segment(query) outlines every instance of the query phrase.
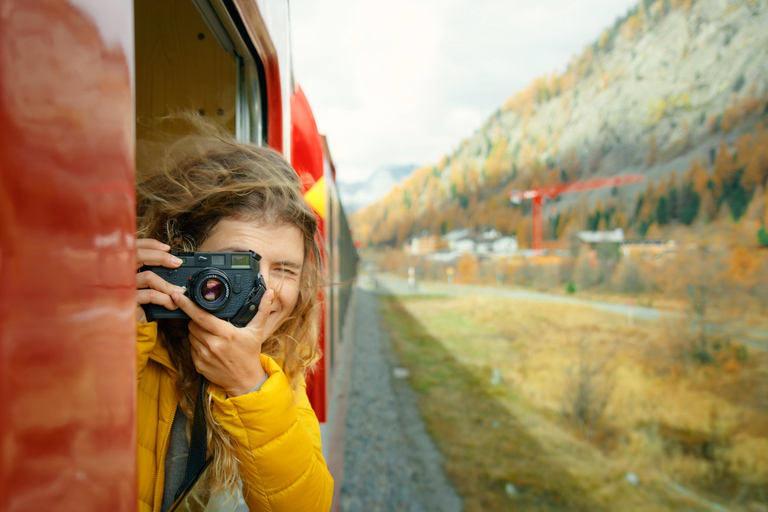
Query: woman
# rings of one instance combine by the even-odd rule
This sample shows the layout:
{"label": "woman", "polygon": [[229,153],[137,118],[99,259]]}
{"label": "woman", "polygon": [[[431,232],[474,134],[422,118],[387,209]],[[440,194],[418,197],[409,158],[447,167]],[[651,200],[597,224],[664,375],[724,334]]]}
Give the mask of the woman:
{"label": "woman", "polygon": [[[300,180],[288,163],[276,151],[215,136],[188,136],[173,145],[157,170],[138,184],[138,216],[137,267],[150,266],[178,267],[181,262],[168,251],[234,252],[251,250],[261,255],[260,270],[268,289],[253,320],[241,329],[199,308],[179,289],[150,271],[138,272],[138,389],[139,499],[141,511],[165,511],[170,507],[184,475],[189,433],[197,396],[198,371],[208,382],[204,397],[208,456],[214,458],[208,472],[212,494],[233,492],[242,480],[244,498],[251,511],[327,511],[330,507],[333,483],[322,455],[318,421],[307,399],[305,376],[319,357],[316,339],[316,304],[321,271],[320,252],[315,238],[316,218],[300,192]],[[184,311],[192,320],[148,322],[141,304],[155,304]]]}

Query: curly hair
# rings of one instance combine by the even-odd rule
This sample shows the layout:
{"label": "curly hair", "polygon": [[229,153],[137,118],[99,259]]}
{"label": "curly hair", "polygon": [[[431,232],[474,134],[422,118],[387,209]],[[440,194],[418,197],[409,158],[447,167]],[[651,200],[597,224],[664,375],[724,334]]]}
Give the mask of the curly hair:
{"label": "curly hair", "polygon": [[[207,127],[208,132],[184,136],[163,148],[164,155],[151,161],[152,169],[139,167],[137,188],[138,236],[156,239],[169,245],[176,251],[195,251],[205,240],[220,220],[230,218],[266,225],[296,225],[304,238],[304,259],[298,299],[293,311],[276,332],[263,343],[261,351],[279,362],[294,388],[320,357],[317,339],[317,314],[318,294],[322,273],[321,252],[316,238],[317,218],[301,193],[301,182],[296,172],[279,153],[269,148],[240,142]],[[192,360],[186,321],[159,321],[160,340],[167,349],[179,376],[177,383],[181,408],[188,419],[188,433],[197,395],[197,372]],[[206,416],[208,432],[208,451],[213,454],[211,492],[218,493],[237,489],[238,463],[235,454],[235,442],[209,412]],[[205,132],[207,126],[201,125],[196,131]],[[211,407],[210,393],[206,402]]]}

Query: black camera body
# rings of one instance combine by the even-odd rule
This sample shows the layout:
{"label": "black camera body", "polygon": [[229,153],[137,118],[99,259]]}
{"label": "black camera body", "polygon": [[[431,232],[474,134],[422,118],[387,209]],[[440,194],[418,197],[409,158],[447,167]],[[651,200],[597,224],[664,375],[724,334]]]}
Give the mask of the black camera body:
{"label": "black camera body", "polygon": [[[151,271],[171,284],[186,287],[186,295],[198,306],[219,318],[228,319],[234,326],[241,327],[246,326],[256,314],[262,298],[267,289],[259,269],[260,255],[252,252],[243,252],[212,253],[204,252],[170,252],[184,262],[179,268],[173,269],[161,266],[143,266],[139,272]],[[160,305],[148,304],[143,306],[148,320],[190,318],[181,309],[169,310]]]}

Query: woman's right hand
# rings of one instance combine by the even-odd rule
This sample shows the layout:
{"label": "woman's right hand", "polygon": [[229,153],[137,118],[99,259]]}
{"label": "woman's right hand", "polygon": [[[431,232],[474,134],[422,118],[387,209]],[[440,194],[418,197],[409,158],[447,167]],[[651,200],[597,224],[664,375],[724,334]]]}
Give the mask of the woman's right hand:
{"label": "woman's right hand", "polygon": [[[184,288],[172,285],[151,271],[137,272],[137,308],[136,313],[138,322],[143,323],[147,322],[146,314],[141,305],[150,303],[163,306],[170,310],[179,309],[170,295],[175,291],[184,294]],[[137,239],[136,244],[137,249],[136,266],[137,270],[146,265],[153,266],[161,266],[169,268],[178,268],[183,261],[170,254],[170,246],[153,239]]]}

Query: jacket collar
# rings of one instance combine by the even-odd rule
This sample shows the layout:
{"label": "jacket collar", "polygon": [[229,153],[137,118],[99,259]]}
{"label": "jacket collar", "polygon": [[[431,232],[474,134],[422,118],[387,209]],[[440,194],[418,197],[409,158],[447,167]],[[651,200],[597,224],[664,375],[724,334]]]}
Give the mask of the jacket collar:
{"label": "jacket collar", "polygon": [[175,374],[176,370],[173,366],[171,362],[170,356],[166,348],[159,342],[155,344],[155,345],[152,351],[149,356],[150,359],[155,361],[159,363]]}

